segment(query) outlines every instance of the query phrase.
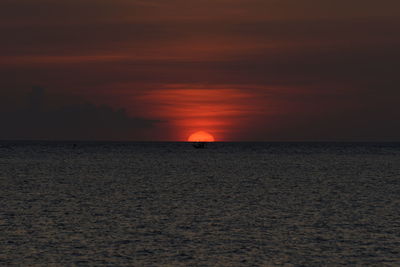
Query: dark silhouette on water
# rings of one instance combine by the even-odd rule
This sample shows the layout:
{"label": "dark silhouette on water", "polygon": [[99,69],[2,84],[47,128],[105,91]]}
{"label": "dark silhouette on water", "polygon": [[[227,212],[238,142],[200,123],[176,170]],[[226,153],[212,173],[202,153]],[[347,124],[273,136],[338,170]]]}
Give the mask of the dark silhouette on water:
{"label": "dark silhouette on water", "polygon": [[191,145],[197,149],[203,149],[207,148],[207,142],[195,142]]}

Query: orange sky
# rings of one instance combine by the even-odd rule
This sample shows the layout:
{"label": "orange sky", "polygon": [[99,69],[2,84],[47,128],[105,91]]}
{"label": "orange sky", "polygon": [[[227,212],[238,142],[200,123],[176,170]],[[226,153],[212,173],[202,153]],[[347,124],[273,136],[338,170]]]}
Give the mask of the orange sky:
{"label": "orange sky", "polygon": [[178,138],[178,140],[186,140],[191,133],[202,130],[212,133],[218,141],[225,141],[229,140],[234,132],[239,130],[246,122],[246,118],[259,115],[265,112],[263,107],[258,104],[256,96],[245,90],[225,88],[213,88],[209,85],[202,87],[190,88],[191,85],[169,85],[168,88],[148,91],[139,99],[145,102],[149,109],[143,111],[145,117],[158,118],[169,122],[170,126],[173,130],[172,135]]}

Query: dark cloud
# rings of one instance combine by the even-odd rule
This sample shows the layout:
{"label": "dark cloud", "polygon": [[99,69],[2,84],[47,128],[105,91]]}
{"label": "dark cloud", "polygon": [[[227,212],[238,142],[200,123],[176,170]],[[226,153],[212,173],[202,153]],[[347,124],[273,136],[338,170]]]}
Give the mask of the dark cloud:
{"label": "dark cloud", "polygon": [[159,121],[130,117],[124,109],[115,109],[106,105],[98,106],[90,103],[65,105],[60,107],[48,108],[46,106],[45,100],[52,100],[47,98],[43,89],[39,87],[34,87],[27,97],[26,105],[21,109],[0,113],[0,123],[2,130],[0,133],[0,139],[36,139],[59,140],[146,140],[145,130],[153,128],[155,123]]}

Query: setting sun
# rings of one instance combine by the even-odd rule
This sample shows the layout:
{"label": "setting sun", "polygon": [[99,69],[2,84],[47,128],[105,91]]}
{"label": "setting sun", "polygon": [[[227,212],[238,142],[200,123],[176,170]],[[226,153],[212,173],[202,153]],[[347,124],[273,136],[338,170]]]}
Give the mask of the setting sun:
{"label": "setting sun", "polygon": [[188,141],[191,142],[214,142],[215,140],[214,136],[204,131],[198,131],[189,136]]}

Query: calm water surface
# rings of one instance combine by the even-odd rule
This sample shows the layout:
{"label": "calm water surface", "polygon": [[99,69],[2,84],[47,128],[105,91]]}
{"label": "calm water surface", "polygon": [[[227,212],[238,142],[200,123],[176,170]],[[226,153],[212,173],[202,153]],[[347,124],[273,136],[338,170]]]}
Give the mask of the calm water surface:
{"label": "calm water surface", "polygon": [[0,142],[0,265],[121,266],[334,266],[343,265],[400,266],[400,144],[280,143],[216,143],[203,150],[197,150],[185,143],[75,143]]}

